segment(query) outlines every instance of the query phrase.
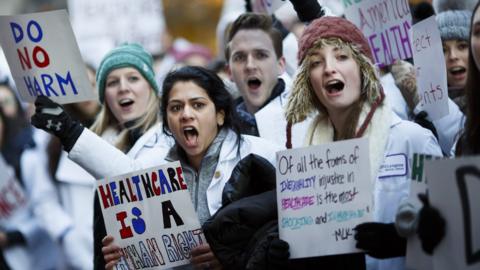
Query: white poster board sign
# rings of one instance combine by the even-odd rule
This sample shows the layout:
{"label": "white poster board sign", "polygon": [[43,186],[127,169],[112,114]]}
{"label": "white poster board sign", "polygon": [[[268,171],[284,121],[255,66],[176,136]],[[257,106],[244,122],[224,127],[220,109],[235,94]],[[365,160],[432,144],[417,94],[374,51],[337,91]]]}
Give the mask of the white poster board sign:
{"label": "white poster board sign", "polygon": [[[413,156],[412,169],[410,187],[410,195],[407,201],[417,209],[421,209],[422,204],[418,198],[419,193],[427,194],[427,180],[424,171],[424,165],[426,160],[439,159],[439,157],[434,157],[430,155],[420,154],[415,153]],[[432,257],[424,252],[417,234],[414,234],[408,238],[407,244],[406,261],[406,268],[410,270],[433,270],[433,262]]]}
{"label": "white poster board sign", "polygon": [[188,190],[183,178],[182,170],[179,161],[102,180],[97,181],[97,191],[108,234],[114,236],[116,244],[121,247],[123,255],[122,259],[117,265],[117,269],[166,269],[177,266],[188,264],[191,257],[190,253],[191,249],[206,242],[197,216],[194,210]]}
{"label": "white poster board sign", "polygon": [[18,182],[12,169],[7,166],[1,155],[0,156],[0,220],[7,220],[13,216],[18,212],[27,207],[27,198],[24,193],[23,189]]}
{"label": "white poster board sign", "polygon": [[442,45],[440,34],[434,15],[428,18],[414,25],[412,29],[412,42],[414,65],[416,69],[417,89],[420,98],[419,105],[421,110],[425,110],[433,121],[447,115],[449,111],[448,106],[448,94],[446,70]]}
{"label": "white poster board sign", "polygon": [[361,223],[373,220],[372,210],[373,192],[370,174],[369,148],[368,139],[363,138],[277,152],[276,176],[277,180],[277,201],[279,216],[279,230],[280,238],[288,242],[290,246],[290,258],[298,258],[360,252],[355,246],[353,227]]}
{"label": "white poster board sign", "polygon": [[344,0],[343,2],[345,9],[345,17],[356,25],[362,32],[368,41],[375,61],[381,67],[392,64],[397,59],[404,59],[412,57],[412,51],[410,39],[410,31],[412,20],[408,0]]}
{"label": "white poster board sign", "polygon": [[44,95],[61,104],[91,100],[96,99],[96,93],[88,79],[85,65],[81,57],[67,14],[65,10],[52,11],[12,16],[0,16],[0,42],[7,60],[21,98],[27,102],[33,102],[37,96]]}
{"label": "white poster board sign", "polygon": [[425,172],[428,179],[429,196],[431,204],[438,209],[446,221],[446,234],[444,238],[436,248],[433,255],[434,270],[467,270],[480,269],[480,161],[480,157],[473,157],[454,159],[431,161],[427,161],[425,165]]}
{"label": "white poster board sign", "polygon": [[85,59],[94,65],[99,64],[104,55],[110,50],[119,45],[126,42],[135,42],[140,44],[148,51],[153,54],[162,52],[162,36],[165,30],[165,23],[163,7],[161,0],[136,0],[133,2],[130,0],[68,0],[68,6],[74,31],[77,37],[80,49]]}

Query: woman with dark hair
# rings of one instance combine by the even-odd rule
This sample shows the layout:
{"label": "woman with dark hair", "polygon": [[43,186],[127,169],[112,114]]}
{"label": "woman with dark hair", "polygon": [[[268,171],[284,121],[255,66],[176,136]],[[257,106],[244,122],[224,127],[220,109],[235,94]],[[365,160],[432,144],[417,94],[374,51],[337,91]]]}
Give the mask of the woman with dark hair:
{"label": "woman with dark hair", "polygon": [[[257,137],[240,135],[235,127],[233,120],[232,100],[221,79],[213,73],[203,68],[187,66],[168,73],[163,85],[161,108],[164,132],[175,140],[174,146],[170,148],[167,155],[157,155],[154,160],[150,160],[149,166],[159,165],[169,161],[180,160],[186,182],[201,224],[202,224],[222,206],[222,193],[224,185],[229,179],[233,169],[240,160],[252,153],[262,156],[273,164],[275,160],[275,152],[282,148]],[[118,153],[107,154],[110,160],[103,162],[102,157],[107,156],[102,149],[102,155],[90,145],[89,152],[83,144],[85,151],[79,152],[75,144],[69,155],[71,159],[78,163],[88,171],[98,176],[101,171],[112,171],[117,167],[118,173],[108,175],[115,175],[144,168],[147,163],[140,163],[124,157]],[[207,243],[192,250],[192,265],[198,268],[210,267],[214,269],[221,267]],[[106,261],[106,268],[112,268],[120,258],[119,247],[113,244],[113,237],[108,236],[102,240],[105,246],[103,249]]]}
{"label": "woman with dark hair", "polygon": [[480,118],[480,93],[478,89],[480,82],[480,4],[480,0],[473,10],[473,14],[471,22],[470,39],[467,80],[465,88],[466,102],[466,118],[465,129],[456,148],[456,155],[462,156],[465,155],[472,155],[480,153]]}

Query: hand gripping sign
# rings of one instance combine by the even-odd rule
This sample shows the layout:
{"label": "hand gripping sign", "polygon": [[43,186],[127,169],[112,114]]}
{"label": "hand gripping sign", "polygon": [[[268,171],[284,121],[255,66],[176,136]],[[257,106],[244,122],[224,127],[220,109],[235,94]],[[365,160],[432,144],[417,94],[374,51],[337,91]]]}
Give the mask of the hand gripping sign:
{"label": "hand gripping sign", "polygon": [[480,268],[480,198],[478,195],[480,192],[480,158],[479,156],[465,158],[430,161],[425,162],[425,172],[428,179],[429,196],[431,205],[438,209],[446,221],[446,235],[435,249],[433,255],[433,263],[434,269],[442,270],[444,269],[471,270]]}
{"label": "hand gripping sign", "polygon": [[61,104],[97,99],[96,94],[88,79],[85,65],[81,57],[67,14],[65,10],[9,16],[0,16],[0,42],[21,98],[27,102],[33,102],[37,96],[44,95]]}
{"label": "hand gripping sign", "polygon": [[197,216],[184,180],[179,161],[151,168],[97,181],[97,191],[108,234],[114,236],[116,244],[121,247],[123,258],[117,265],[117,269],[165,269],[189,263],[191,249],[206,242]]}

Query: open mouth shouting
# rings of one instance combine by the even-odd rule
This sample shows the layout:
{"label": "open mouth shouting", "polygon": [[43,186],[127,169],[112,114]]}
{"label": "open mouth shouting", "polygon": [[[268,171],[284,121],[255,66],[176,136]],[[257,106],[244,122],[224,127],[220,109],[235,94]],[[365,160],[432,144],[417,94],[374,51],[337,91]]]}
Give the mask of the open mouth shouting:
{"label": "open mouth shouting", "polygon": [[198,133],[197,129],[191,126],[187,126],[183,128],[185,142],[187,147],[193,147],[197,146],[198,142]]}
{"label": "open mouth shouting", "polygon": [[451,75],[456,76],[461,76],[465,74],[466,74],[466,68],[459,66],[455,66],[457,67],[453,67],[448,70]]}
{"label": "open mouth shouting", "polygon": [[256,90],[260,87],[262,83],[259,78],[253,77],[252,77],[247,80],[247,84],[249,88],[249,89]]}
{"label": "open mouth shouting", "polygon": [[327,82],[324,87],[329,95],[335,95],[342,91],[344,89],[345,85],[345,83],[339,80],[335,79]]}
{"label": "open mouth shouting", "polygon": [[131,99],[127,98],[122,98],[124,99],[120,99],[118,103],[121,108],[125,110],[127,110],[131,108],[134,103],[135,102]]}

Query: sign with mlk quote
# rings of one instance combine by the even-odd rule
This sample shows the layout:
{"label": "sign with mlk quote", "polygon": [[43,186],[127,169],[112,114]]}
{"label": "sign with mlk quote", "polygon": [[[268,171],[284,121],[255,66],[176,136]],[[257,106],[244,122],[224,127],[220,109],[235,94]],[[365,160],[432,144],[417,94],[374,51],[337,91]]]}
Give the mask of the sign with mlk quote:
{"label": "sign with mlk quote", "polygon": [[439,160],[433,161],[426,161],[425,166],[425,171],[428,182],[430,204],[438,210],[446,221],[446,225],[445,236],[435,249],[433,255],[433,265],[435,270],[448,270],[452,269],[459,270],[480,270],[480,156],[464,158]]}
{"label": "sign with mlk quote", "polygon": [[446,68],[440,34],[438,27],[436,23],[435,16],[432,16],[414,25],[412,29],[412,41],[414,64],[416,71],[417,85],[417,89],[419,96],[419,105],[420,109],[426,111],[432,120],[439,119],[447,115],[449,111],[448,106],[448,94]]}
{"label": "sign with mlk quote", "polygon": [[298,258],[329,255],[360,252],[355,246],[354,233],[353,228],[358,224],[373,220],[372,211],[373,191],[370,173],[369,148],[368,139],[363,138],[277,152],[276,176],[277,180],[277,201],[279,217],[279,237],[289,243],[291,258]]}
{"label": "sign with mlk quote", "polygon": [[119,176],[97,181],[97,191],[108,234],[114,236],[116,244],[120,246],[123,254],[122,260],[116,265],[117,269],[165,269],[190,263],[191,257],[190,253],[191,249],[206,242],[197,216],[194,210],[188,190],[183,178],[182,169],[178,161],[159,166]]}
{"label": "sign with mlk quote", "polygon": [[356,25],[362,32],[368,41],[375,61],[381,67],[392,64],[397,59],[404,59],[412,57],[412,52],[410,38],[410,31],[412,20],[408,0],[343,0],[345,11],[345,17]]}
{"label": "sign with mlk quote", "polygon": [[48,96],[53,100],[62,104],[96,99],[96,94],[88,79],[85,65],[81,57],[67,14],[65,10],[10,16],[0,16],[0,43],[8,63],[17,88],[22,99],[27,102],[32,102],[40,95]]}

